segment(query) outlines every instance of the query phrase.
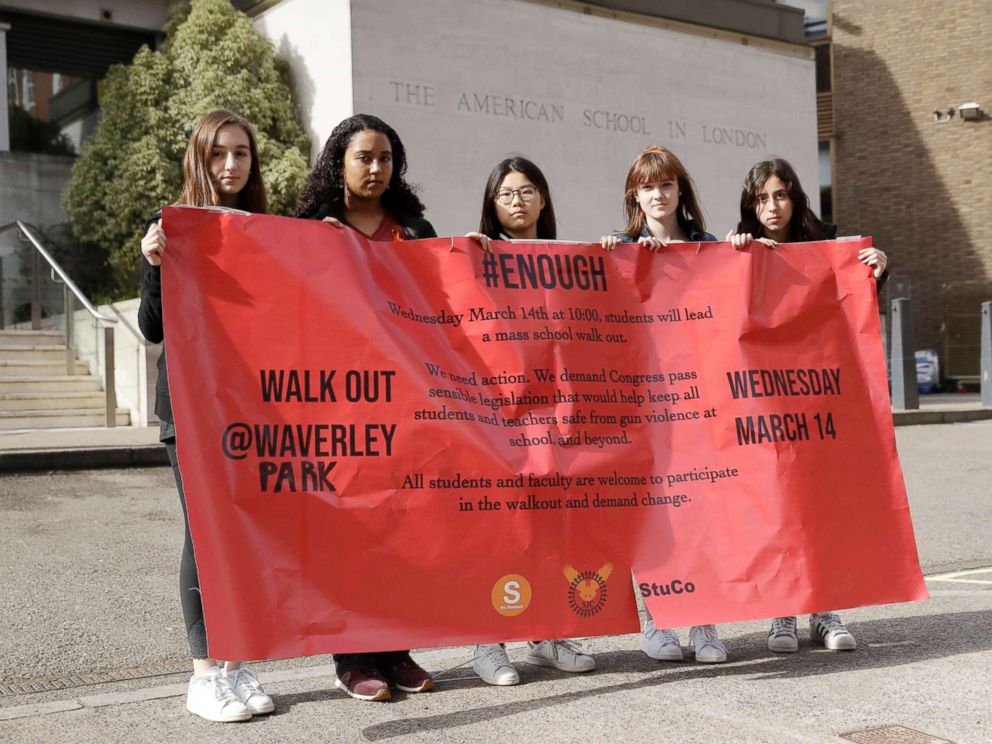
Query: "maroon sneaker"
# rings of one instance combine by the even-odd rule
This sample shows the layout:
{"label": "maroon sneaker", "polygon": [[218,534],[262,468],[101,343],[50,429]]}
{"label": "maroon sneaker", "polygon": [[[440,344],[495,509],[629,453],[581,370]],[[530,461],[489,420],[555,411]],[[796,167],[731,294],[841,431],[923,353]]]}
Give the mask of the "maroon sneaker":
{"label": "maroon sneaker", "polygon": [[391,695],[387,681],[374,670],[369,668],[356,668],[336,677],[334,685],[344,691],[350,696],[356,699],[370,701],[387,701],[391,699]]}
{"label": "maroon sneaker", "polygon": [[433,677],[410,658],[406,658],[391,664],[384,664],[380,666],[382,675],[391,685],[402,691],[411,693],[426,692],[434,689]]}

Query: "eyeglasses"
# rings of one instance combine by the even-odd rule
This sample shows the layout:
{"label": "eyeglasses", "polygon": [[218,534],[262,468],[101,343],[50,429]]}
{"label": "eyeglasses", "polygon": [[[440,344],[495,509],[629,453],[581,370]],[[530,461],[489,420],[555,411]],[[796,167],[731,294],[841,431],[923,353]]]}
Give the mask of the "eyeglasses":
{"label": "eyeglasses", "polygon": [[529,203],[534,199],[538,192],[536,188],[532,186],[526,186],[519,189],[508,189],[500,190],[496,196],[497,201],[504,205],[508,205],[512,203],[515,194],[518,195],[523,203]]}

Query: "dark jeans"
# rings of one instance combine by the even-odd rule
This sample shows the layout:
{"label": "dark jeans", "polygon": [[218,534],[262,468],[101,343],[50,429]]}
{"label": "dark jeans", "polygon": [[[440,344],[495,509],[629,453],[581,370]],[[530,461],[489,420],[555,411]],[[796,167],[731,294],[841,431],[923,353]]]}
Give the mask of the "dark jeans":
{"label": "dark jeans", "polygon": [[182,609],[192,659],[208,659],[207,642],[198,576],[190,530],[185,495],[176,452],[176,439],[164,441],[173,470],[183,512],[185,528],[185,537],[180,566],[179,586]]}

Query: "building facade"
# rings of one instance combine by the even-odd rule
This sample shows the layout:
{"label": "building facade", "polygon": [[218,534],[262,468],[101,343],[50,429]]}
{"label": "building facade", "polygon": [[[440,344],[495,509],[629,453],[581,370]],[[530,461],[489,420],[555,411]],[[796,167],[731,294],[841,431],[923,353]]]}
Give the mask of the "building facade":
{"label": "building facade", "polygon": [[944,376],[960,379],[978,378],[980,302],[992,299],[992,235],[985,223],[992,215],[992,60],[987,41],[992,37],[992,4],[984,0],[955,0],[941,4],[923,2],[831,0],[828,29],[832,58],[833,216],[842,233],[872,235],[877,246],[888,252],[892,276],[887,297],[906,296],[912,299],[917,348],[933,348],[940,354]]}
{"label": "building facade", "polygon": [[595,3],[531,0],[421,0],[412,4],[385,0],[272,0],[240,3],[291,66],[306,127],[317,150],[340,120],[358,111],[378,115],[396,127],[408,151],[410,181],[420,185],[428,216],[441,234],[463,234],[478,227],[485,180],[497,161],[515,152],[535,160],[549,178],[562,239],[590,241],[623,224],[622,203],[624,179],[635,154],[648,145],[669,147],[683,160],[696,181],[710,231],[722,237],[735,223],[744,174],[755,162],[775,154],[790,159],[806,184],[818,181],[814,54],[803,38],[803,11],[771,2],[723,0],[696,3],[617,0]]}

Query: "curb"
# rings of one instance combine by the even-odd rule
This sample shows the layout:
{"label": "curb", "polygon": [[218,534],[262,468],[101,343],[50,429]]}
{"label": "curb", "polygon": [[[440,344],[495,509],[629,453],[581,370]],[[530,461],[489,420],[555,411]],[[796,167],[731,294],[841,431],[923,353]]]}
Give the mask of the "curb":
{"label": "curb", "polygon": [[958,423],[992,419],[992,408],[977,408],[964,410],[927,410],[893,411],[893,422],[895,426]]}
{"label": "curb", "polygon": [[20,450],[0,452],[0,472],[73,470],[82,469],[143,467],[167,466],[170,464],[164,444],[128,446],[62,449],[52,450]]}

